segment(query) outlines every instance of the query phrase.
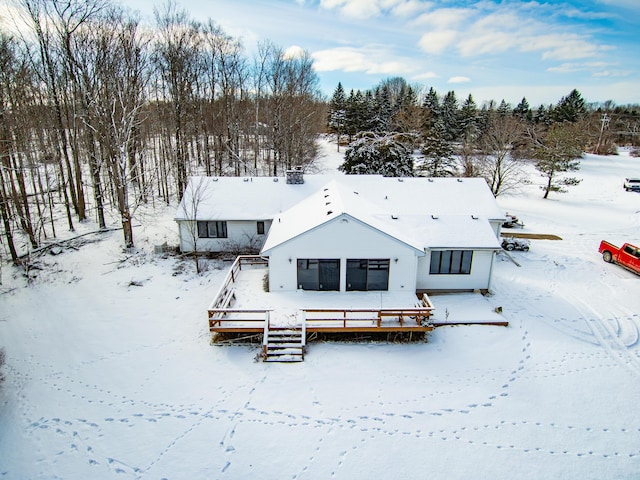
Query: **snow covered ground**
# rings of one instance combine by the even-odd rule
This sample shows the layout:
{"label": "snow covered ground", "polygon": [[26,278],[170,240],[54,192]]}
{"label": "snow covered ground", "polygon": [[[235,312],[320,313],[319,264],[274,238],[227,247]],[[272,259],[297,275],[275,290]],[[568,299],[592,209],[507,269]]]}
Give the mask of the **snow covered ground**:
{"label": "snow covered ground", "polygon": [[[254,479],[402,478],[406,479],[499,478],[628,479],[640,476],[640,277],[601,260],[597,250],[600,239],[640,244],[640,194],[623,192],[622,178],[640,174],[640,160],[624,154],[611,157],[585,156],[579,176],[585,180],[568,193],[542,200],[541,178],[531,172],[532,184],[498,200],[502,207],[524,219],[526,232],[557,234],[563,241],[532,240],[531,251],[512,253],[520,268],[503,255],[497,258],[492,296],[476,301],[434,297],[440,315],[481,317],[500,305],[509,327],[442,327],[431,333],[426,344],[358,344],[312,343],[302,364],[267,364],[253,362],[257,348],[210,346],[205,310],[226,272],[213,260],[204,274],[196,276],[190,261],[153,255],[153,245],[178,243],[171,209],[159,210],[140,221],[145,225],[135,229],[138,253],[123,254],[121,232],[106,233],[100,241],[42,258],[47,264],[30,287],[15,267],[3,265],[0,301],[0,345],[7,349],[6,380],[0,390],[0,479]],[[331,144],[323,161],[330,170],[339,160]]]}

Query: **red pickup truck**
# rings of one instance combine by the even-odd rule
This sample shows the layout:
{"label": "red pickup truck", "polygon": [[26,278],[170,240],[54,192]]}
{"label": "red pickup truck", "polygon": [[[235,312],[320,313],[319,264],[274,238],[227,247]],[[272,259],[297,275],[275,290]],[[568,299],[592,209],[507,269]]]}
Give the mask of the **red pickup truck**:
{"label": "red pickup truck", "polygon": [[600,245],[599,250],[603,257],[604,261],[611,263],[616,263],[630,270],[635,273],[640,275],[640,248],[630,244],[626,243],[620,248],[610,243],[603,240]]}

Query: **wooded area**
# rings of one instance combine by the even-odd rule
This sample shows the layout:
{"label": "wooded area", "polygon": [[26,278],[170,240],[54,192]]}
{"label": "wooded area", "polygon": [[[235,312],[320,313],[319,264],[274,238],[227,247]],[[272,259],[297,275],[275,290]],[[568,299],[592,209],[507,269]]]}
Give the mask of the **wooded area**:
{"label": "wooded area", "polygon": [[[106,228],[105,209],[116,209],[121,220],[126,248],[134,245],[131,218],[138,205],[156,197],[167,203],[182,196],[189,175],[277,175],[286,169],[312,162],[316,154],[315,136],[324,128],[325,114],[312,61],[306,53],[288,57],[282,49],[265,41],[253,59],[245,54],[241,43],[221,30],[211,19],[205,25],[191,20],[188,14],[169,2],[155,12],[155,29],[143,29],[134,15],[108,0],[77,1],[19,0],[19,15],[13,20],[22,27],[17,35],[0,30],[0,155],[2,163],[0,199],[4,244],[14,262],[21,251],[32,249],[64,228],[74,231],[74,222],[94,218],[100,228]],[[64,205],[64,227],[60,226],[57,206]],[[15,245],[24,235],[29,245]]]}
{"label": "wooded area", "polygon": [[[471,96],[460,104],[452,90],[442,97],[432,88],[428,91],[401,78],[390,78],[367,92],[353,91],[347,96],[339,84],[331,100],[323,99],[309,53],[292,54],[265,40],[252,56],[247,55],[240,41],[225,33],[212,19],[200,24],[170,1],[156,9],[154,28],[144,28],[136,15],[109,0],[18,0],[14,20],[16,30],[0,30],[0,216],[2,220],[2,253],[18,263],[19,258],[65,230],[74,231],[76,222],[93,219],[99,228],[122,227],[125,248],[134,246],[132,218],[140,205],[150,202],[179,200],[191,175],[279,175],[294,167],[309,167],[317,157],[317,135],[328,132],[336,134],[338,146],[354,141],[343,168],[349,173],[373,173],[357,149],[379,164],[373,171],[390,175],[484,175],[496,196],[519,182],[514,164],[525,155],[550,163],[549,192],[563,187],[552,179],[558,166],[546,140],[581,139],[578,147],[601,153],[609,153],[615,144],[638,144],[639,108],[587,104],[575,90],[557,104],[531,109],[525,99],[517,106],[490,103],[478,107]],[[106,219],[115,212],[119,225],[107,225]],[[561,167],[571,170],[571,162]]]}

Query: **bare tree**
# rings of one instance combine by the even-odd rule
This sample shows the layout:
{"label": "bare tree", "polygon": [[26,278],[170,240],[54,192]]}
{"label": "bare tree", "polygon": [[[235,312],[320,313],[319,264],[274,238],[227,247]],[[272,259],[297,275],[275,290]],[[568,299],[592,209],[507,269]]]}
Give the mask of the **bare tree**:
{"label": "bare tree", "polygon": [[480,172],[487,182],[494,196],[498,196],[503,193],[514,188],[522,182],[523,163],[519,156],[515,154],[515,150],[522,141],[525,130],[522,120],[510,115],[499,115],[494,112],[488,118],[488,124],[480,140]]}
{"label": "bare tree", "polygon": [[88,103],[92,106],[92,112],[87,122],[88,127],[94,129],[111,180],[123,229],[125,248],[134,247],[132,226],[131,222],[132,210],[129,188],[133,179],[131,157],[142,120],[142,110],[146,101],[145,95],[147,78],[146,71],[148,59],[145,48],[145,43],[139,32],[137,20],[126,17],[120,10],[112,10],[109,21],[95,27],[98,37],[98,43],[102,49],[97,59],[95,73],[98,84],[93,96]]}
{"label": "bare tree", "polygon": [[185,217],[189,219],[187,223],[189,236],[192,244],[193,249],[192,254],[197,274],[201,273],[198,251],[198,243],[200,236],[198,217],[201,205],[208,197],[209,193],[206,188],[207,184],[206,177],[192,177],[188,183],[184,195],[183,200],[181,204],[184,210]]}
{"label": "bare tree", "polygon": [[179,9],[175,3],[170,0],[164,6],[162,11],[155,10],[156,21],[158,29],[159,39],[155,44],[154,59],[157,70],[162,80],[162,90],[161,95],[170,105],[168,120],[171,122],[174,144],[171,152],[178,194],[184,191],[187,182],[189,153],[188,144],[188,123],[193,120],[190,108],[194,102],[196,79],[199,75],[201,47],[200,25],[191,21],[187,12]]}

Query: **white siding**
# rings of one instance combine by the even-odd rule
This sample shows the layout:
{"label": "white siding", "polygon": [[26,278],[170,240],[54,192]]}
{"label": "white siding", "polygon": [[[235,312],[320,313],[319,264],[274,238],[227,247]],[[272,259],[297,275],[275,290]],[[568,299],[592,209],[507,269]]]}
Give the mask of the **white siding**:
{"label": "white siding", "polygon": [[[272,220],[264,220],[265,226],[265,234],[257,235],[257,221],[251,221],[247,220],[243,221],[236,220],[234,221],[227,221],[227,238],[197,238],[197,250],[201,252],[218,252],[228,250],[230,245],[235,245],[248,246],[252,238],[256,243],[254,246],[259,250],[262,246],[267,236]],[[183,252],[191,252],[194,250],[193,245],[193,234],[191,230],[192,222],[184,221],[178,221],[180,240],[180,250]]]}
{"label": "white siding", "polygon": [[418,259],[418,270],[416,286],[417,290],[449,290],[453,291],[458,290],[475,290],[488,289],[490,286],[491,273],[494,255],[494,251],[483,250],[473,252],[473,256],[470,274],[455,274],[451,275],[443,274],[439,274],[429,275],[430,267],[431,252],[427,251],[427,255]]}
{"label": "white siding", "polygon": [[389,291],[415,291],[417,252],[409,246],[351,218],[339,217],[331,221],[273,248],[269,254],[269,276],[270,292],[297,290],[297,259],[340,259],[340,291],[346,291],[346,259],[390,259],[389,280]]}

